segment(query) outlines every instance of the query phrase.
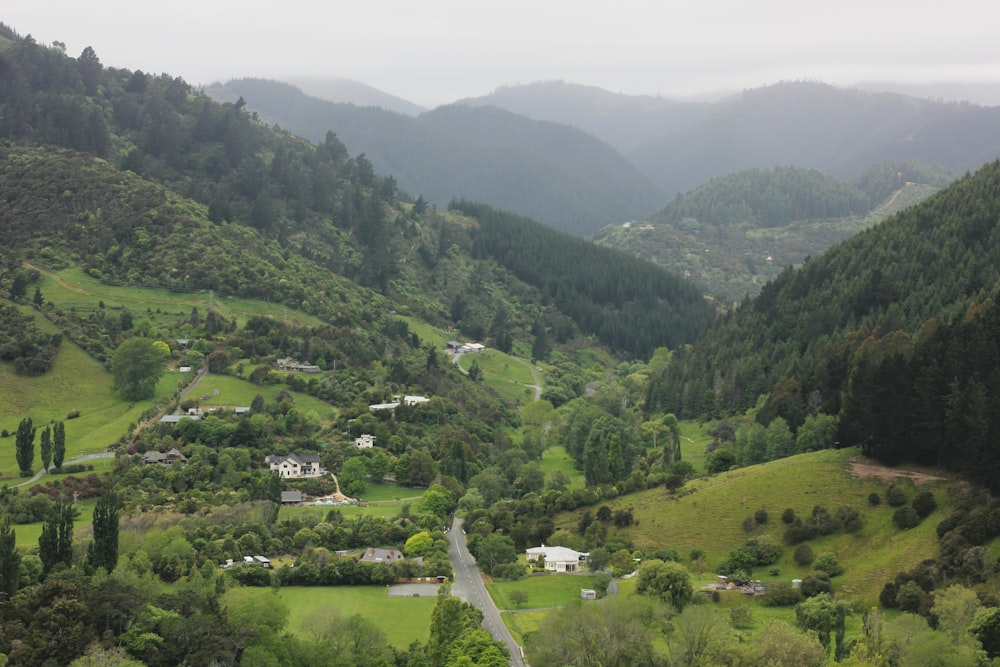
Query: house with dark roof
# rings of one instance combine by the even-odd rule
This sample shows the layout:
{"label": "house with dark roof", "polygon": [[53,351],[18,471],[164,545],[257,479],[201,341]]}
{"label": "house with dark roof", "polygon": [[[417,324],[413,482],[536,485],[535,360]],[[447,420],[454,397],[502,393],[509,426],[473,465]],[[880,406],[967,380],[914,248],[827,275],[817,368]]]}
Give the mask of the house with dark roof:
{"label": "house with dark roof", "polygon": [[142,459],[143,464],[147,465],[158,464],[162,466],[169,466],[176,462],[186,466],[187,458],[177,448],[172,448],[165,453],[154,450],[149,451],[143,454]]}
{"label": "house with dark roof", "polygon": [[295,490],[290,491],[282,491],[281,496],[281,501],[282,505],[300,505],[303,501],[303,496],[301,491]]}

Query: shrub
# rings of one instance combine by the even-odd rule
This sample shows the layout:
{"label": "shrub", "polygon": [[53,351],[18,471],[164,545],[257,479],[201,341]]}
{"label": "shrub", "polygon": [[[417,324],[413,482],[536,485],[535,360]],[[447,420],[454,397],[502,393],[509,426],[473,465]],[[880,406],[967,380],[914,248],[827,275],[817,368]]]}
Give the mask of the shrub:
{"label": "shrub", "polygon": [[782,552],[781,546],[768,536],[764,535],[750,540],[745,543],[742,550],[748,551],[754,555],[757,565],[770,565],[776,562],[780,559]]}
{"label": "shrub", "polygon": [[869,504],[873,506],[877,506],[881,504],[881,498],[877,492],[872,492],[868,497]]}
{"label": "shrub", "polygon": [[899,485],[895,483],[891,483],[886,490],[886,503],[893,507],[898,507],[906,504],[907,500],[905,490]]}
{"label": "shrub", "polygon": [[10,432],[6,429],[2,429],[2,431],[0,431],[0,437],[5,438],[9,437],[10,436]]}
{"label": "shrub", "polygon": [[914,613],[918,613],[926,595],[923,589],[914,581],[909,581],[899,587],[896,598],[896,606],[903,611]]}
{"label": "shrub", "polygon": [[763,507],[755,512],[754,517],[755,522],[760,525],[764,525],[768,523],[769,517],[768,512]]}
{"label": "shrub", "polygon": [[815,570],[807,574],[802,581],[801,590],[802,595],[806,597],[812,597],[821,593],[828,593],[832,592],[832,587],[829,576],[826,572]]}
{"label": "shrub", "polygon": [[736,607],[729,610],[730,624],[737,629],[745,629],[749,628],[753,625],[754,621],[752,610],[746,607]]}
{"label": "shrub", "polygon": [[768,585],[767,590],[761,598],[762,603],[766,606],[779,607],[790,607],[795,605],[802,601],[803,597],[800,591],[792,587],[791,583],[786,581],[778,581]]}
{"label": "shrub", "polygon": [[753,516],[747,516],[743,521],[742,526],[744,531],[748,532],[752,531],[756,524]]}
{"label": "shrub", "polygon": [[836,555],[828,552],[821,555],[817,558],[813,565],[813,569],[825,572],[831,577],[838,576],[844,572],[844,568],[839,562]]}
{"label": "shrub", "polygon": [[896,608],[898,605],[897,601],[898,589],[897,585],[893,582],[887,582],[880,593],[879,598],[880,605],[884,608],[891,609]]}
{"label": "shrub", "polygon": [[936,500],[933,494],[929,491],[923,491],[914,498],[911,505],[921,519],[925,518],[935,510],[937,506]]}
{"label": "shrub", "polygon": [[893,521],[897,527],[904,530],[916,527],[920,523],[921,519],[917,512],[911,507],[902,507],[897,509],[893,516]]}
{"label": "shrub", "polygon": [[813,549],[807,544],[801,544],[796,547],[793,556],[793,558],[796,564],[803,567],[812,563],[814,559]]}
{"label": "shrub", "polygon": [[860,513],[856,509],[849,507],[843,506],[838,509],[837,516],[838,520],[841,524],[846,532],[853,534],[860,532],[863,528],[863,524]]}
{"label": "shrub", "polygon": [[71,410],[67,415],[67,419],[69,420],[79,418],[81,414],[79,410]]}
{"label": "shrub", "polygon": [[794,510],[791,508],[786,508],[783,512],[781,516],[782,522],[787,525],[791,525],[795,520],[796,516]]}

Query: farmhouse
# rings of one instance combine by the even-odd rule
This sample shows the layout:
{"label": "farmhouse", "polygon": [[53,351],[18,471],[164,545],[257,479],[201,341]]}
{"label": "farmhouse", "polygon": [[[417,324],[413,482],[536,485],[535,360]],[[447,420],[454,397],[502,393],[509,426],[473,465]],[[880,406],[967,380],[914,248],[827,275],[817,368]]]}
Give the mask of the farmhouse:
{"label": "farmhouse", "polygon": [[557,546],[546,547],[543,543],[540,547],[526,549],[526,561],[535,562],[541,558],[544,562],[545,569],[554,572],[576,572],[585,561],[590,552],[579,552],[565,547]]}
{"label": "farmhouse", "polygon": [[172,448],[165,453],[162,453],[154,450],[145,453],[142,457],[142,462],[147,465],[158,464],[165,467],[169,466],[175,462],[179,462],[182,466],[186,465],[187,459],[177,448]]}
{"label": "farmhouse", "polygon": [[311,478],[320,477],[327,472],[320,467],[320,460],[318,455],[313,454],[305,455],[290,454],[286,455],[268,455],[265,460],[268,465],[270,471],[278,473],[280,477],[294,479]]}

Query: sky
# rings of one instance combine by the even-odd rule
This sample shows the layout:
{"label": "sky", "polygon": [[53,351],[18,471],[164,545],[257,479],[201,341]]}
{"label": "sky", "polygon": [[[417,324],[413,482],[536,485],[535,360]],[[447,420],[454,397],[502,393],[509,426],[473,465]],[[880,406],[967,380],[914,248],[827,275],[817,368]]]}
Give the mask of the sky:
{"label": "sky", "polygon": [[195,86],[242,77],[272,78],[325,76],[354,79],[426,107],[489,93],[500,86],[557,80],[601,87],[615,92],[683,97],[754,88],[784,80],[811,80],[846,86],[872,81],[1000,83],[1000,40],[996,36],[1000,5],[984,0],[621,0],[355,0],[351,1],[175,0],[168,2],[124,0],[4,0],[0,21],[41,43],[63,42],[74,57],[90,45],[105,66],[178,76]]}

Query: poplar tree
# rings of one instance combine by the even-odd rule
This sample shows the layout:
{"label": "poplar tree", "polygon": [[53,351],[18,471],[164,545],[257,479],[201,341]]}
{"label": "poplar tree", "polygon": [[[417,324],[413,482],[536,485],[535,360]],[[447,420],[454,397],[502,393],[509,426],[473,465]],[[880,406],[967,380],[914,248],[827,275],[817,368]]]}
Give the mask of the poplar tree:
{"label": "poplar tree", "polygon": [[76,513],[75,507],[64,501],[59,501],[52,507],[39,539],[39,554],[43,567],[43,576],[47,575],[57,564],[62,563],[68,566],[72,564],[73,528],[73,523]]}
{"label": "poplar tree", "polygon": [[40,437],[40,453],[43,466],[43,470],[48,470],[50,464],[52,459],[52,435],[50,427],[46,426],[43,430]]}
{"label": "poplar tree", "polygon": [[110,574],[115,568],[118,560],[119,532],[118,501],[113,491],[109,491],[99,498],[95,507],[93,518],[93,542],[88,546],[87,557],[88,564],[94,569],[103,568]]}
{"label": "poplar tree", "polygon": [[34,455],[34,441],[36,430],[30,417],[21,420],[16,433],[16,459],[20,470],[21,476],[30,476],[32,473],[32,466]]}
{"label": "poplar tree", "polygon": [[21,557],[16,545],[16,535],[8,517],[4,517],[0,523],[0,595],[6,595],[9,599],[16,593],[20,574],[19,570]]}
{"label": "poplar tree", "polygon": [[64,423],[60,421],[55,423],[53,429],[53,443],[52,462],[55,468],[61,468],[63,464],[65,456],[65,428]]}

